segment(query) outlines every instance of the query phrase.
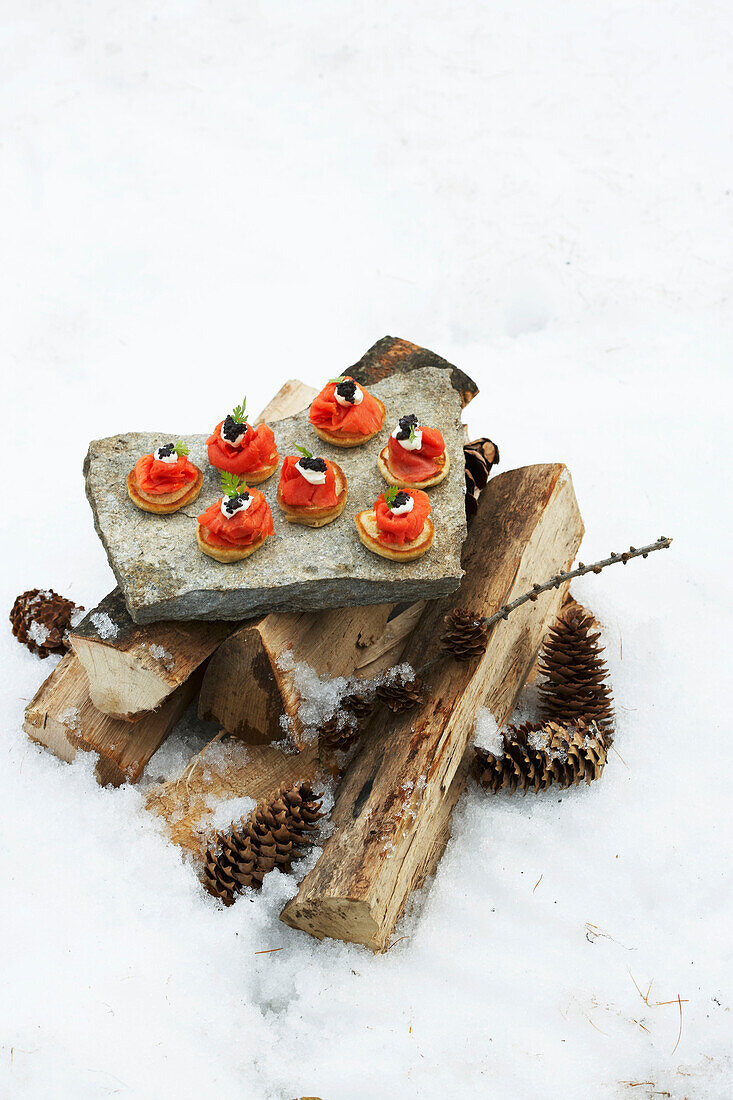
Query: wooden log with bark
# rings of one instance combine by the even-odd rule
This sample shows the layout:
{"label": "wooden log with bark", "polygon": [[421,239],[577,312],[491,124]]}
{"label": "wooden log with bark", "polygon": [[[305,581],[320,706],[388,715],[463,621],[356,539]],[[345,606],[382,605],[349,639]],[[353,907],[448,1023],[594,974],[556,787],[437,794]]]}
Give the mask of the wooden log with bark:
{"label": "wooden log with bark", "polygon": [[71,646],[87,675],[90,700],[100,712],[123,721],[135,722],[157,708],[191,676],[238,625],[230,622],[163,622],[147,625],[135,624],[127,611],[121,591],[116,587],[70,634]]}
{"label": "wooden log with bark", "polygon": [[[565,596],[566,584],[527,603],[492,627],[483,657],[464,663],[442,657],[428,672],[428,691],[420,707],[397,717],[378,711],[338,790],[332,818],[335,829],[318,862],[280,916],[285,923],[319,937],[329,936],[385,950],[411,891],[436,864],[447,836],[451,802],[460,792],[465,755],[478,709],[486,706],[500,726],[510,715],[536,658],[544,634]],[[454,607],[466,607],[486,617],[540,580],[570,566],[580,543],[583,527],[569,473],[561,464],[532,466],[497,475],[486,487],[464,549],[465,575],[458,591],[427,606],[401,657],[416,668],[440,653],[443,618]]]}
{"label": "wooden log with bark", "polygon": [[69,652],[62,659],[26,708],[23,728],[30,738],[46,747],[63,760],[71,762],[79,750],[99,753],[96,769],[97,778],[103,785],[137,781],[151,757],[162,743],[193,697],[200,683],[200,673],[195,673],[175,690],[160,707],[133,724],[102,714],[90,701],[87,676],[74,652]]}
{"label": "wooden log with bark", "polygon": [[451,383],[460,395],[464,407],[477,395],[478,388],[475,382],[460,369],[428,349],[421,347],[401,338],[386,336],[375,343],[361,358],[357,363],[343,373],[350,376],[361,385],[368,387],[396,372],[407,372],[427,367],[435,367],[447,370],[450,375]]}

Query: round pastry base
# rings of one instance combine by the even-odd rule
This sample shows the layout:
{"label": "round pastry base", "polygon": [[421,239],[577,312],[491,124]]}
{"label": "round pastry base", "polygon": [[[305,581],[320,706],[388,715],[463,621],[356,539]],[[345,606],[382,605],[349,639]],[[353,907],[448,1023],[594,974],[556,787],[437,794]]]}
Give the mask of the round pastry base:
{"label": "round pastry base", "polygon": [[379,532],[376,521],[376,514],[374,509],[357,513],[355,517],[355,523],[360,541],[367,549],[380,556],[391,560],[401,562],[414,560],[425,554],[429,549],[434,541],[435,531],[434,525],[431,519],[427,517],[421,535],[416,539],[401,546],[387,544],[381,541],[378,536]]}
{"label": "round pastry base", "polygon": [[311,424],[315,433],[324,441],[338,447],[347,448],[351,448],[359,446],[374,438],[383,428],[386,411],[384,404],[378,398],[374,398],[381,410],[382,416],[382,422],[379,427],[373,432],[366,435],[342,432],[331,432]]}
{"label": "round pastry base", "polygon": [[406,481],[392,472],[389,462],[389,448],[387,444],[378,455],[377,464],[380,472],[385,480],[390,484],[403,489],[426,489],[434,487],[441,483],[448,475],[450,468],[450,460],[447,451],[434,461],[439,464],[443,463],[440,471],[433,477],[424,481]]}
{"label": "round pastry base", "polygon": [[[279,464],[279,456],[274,464],[252,472],[245,472],[236,476],[244,478],[248,486],[255,486],[263,483],[271,477],[277,469]],[[214,468],[225,472],[223,467],[220,467],[213,463],[210,463]]]}
{"label": "round pastry base", "polygon": [[212,545],[207,541],[205,530],[201,524],[197,524],[196,536],[198,545],[201,551],[208,556],[222,563],[230,563],[245,559],[258,550],[264,543],[268,536],[264,534],[252,543],[244,547],[227,549]]}
{"label": "round pastry base", "polygon": [[139,509],[155,514],[171,514],[176,512],[197,499],[201,491],[203,480],[203,473],[197,467],[197,477],[191,486],[174,493],[160,494],[155,497],[151,494],[144,494],[138,484],[133,469],[127,476],[126,483],[128,494],[133,502]]}
{"label": "round pastry base", "polygon": [[324,526],[336,519],[343,512],[347,499],[348,493],[347,480],[340,466],[332,461],[335,477],[335,487],[337,495],[337,504],[329,508],[310,508],[306,506],[294,506],[285,504],[282,498],[280,485],[278,488],[277,497],[278,504],[288,522],[299,524],[315,528]]}

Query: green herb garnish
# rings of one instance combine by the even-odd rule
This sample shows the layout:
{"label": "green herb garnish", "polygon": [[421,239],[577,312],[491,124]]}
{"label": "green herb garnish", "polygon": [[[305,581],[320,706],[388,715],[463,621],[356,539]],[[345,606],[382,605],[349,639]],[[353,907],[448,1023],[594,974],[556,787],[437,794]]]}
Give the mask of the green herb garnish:
{"label": "green herb garnish", "polygon": [[246,423],[248,418],[245,414],[246,404],[246,396],[240,405],[235,406],[231,414],[233,419],[237,423]]}
{"label": "green herb garnish", "polygon": [[180,441],[176,441],[174,448],[175,452],[178,456],[187,456],[189,453],[189,447],[184,443]]}
{"label": "green herb garnish", "polygon": [[296,450],[299,451],[304,458],[314,458],[313,454],[308,450],[298,445],[294,445]]}
{"label": "green herb garnish", "polygon": [[345,381],[345,376],[339,376],[328,380],[330,381],[328,382],[330,383],[334,383],[339,384]]}
{"label": "green herb garnish", "polygon": [[226,471],[221,473],[221,487],[224,495],[230,498],[238,496],[244,493],[247,489],[246,478],[240,478],[237,474]]}
{"label": "green herb garnish", "polygon": [[411,421],[410,426],[409,436],[408,438],[410,442],[414,441],[415,437],[415,426]]}
{"label": "green herb garnish", "polygon": [[385,494],[385,503],[390,507],[393,505],[399,491],[397,486],[392,485],[388,489]]}

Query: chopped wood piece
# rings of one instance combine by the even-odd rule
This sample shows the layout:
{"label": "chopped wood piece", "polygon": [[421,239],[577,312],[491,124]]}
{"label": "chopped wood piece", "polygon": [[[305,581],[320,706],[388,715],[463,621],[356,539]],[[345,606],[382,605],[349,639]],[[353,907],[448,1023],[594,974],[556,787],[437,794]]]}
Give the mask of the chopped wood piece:
{"label": "chopped wood piece", "polygon": [[97,777],[101,783],[117,785],[139,779],[147,763],[192,699],[200,679],[196,674],[177,689],[160,708],[133,724],[112,718],[99,712],[90,701],[86,675],[77,657],[71,651],[60,662],[27,706],[23,728],[31,739],[45,746],[62,759],[71,762],[79,749],[98,753]]}
{"label": "chopped wood piece", "polygon": [[301,731],[297,716],[300,699],[294,683],[294,673],[279,667],[280,657],[288,650],[296,662],[305,661],[321,675],[350,676],[365,653],[364,641],[371,643],[384,633],[393,604],[326,611],[269,615],[246,623],[218,648],[207,669],[199,699],[199,715],[202,719],[217,722],[229,732],[253,744],[263,744],[282,739],[285,731],[281,719],[285,716],[293,720],[292,731],[297,740]]}
{"label": "chopped wood piece", "polygon": [[[429,691],[421,706],[395,718],[378,712],[340,786],[332,816],[335,831],[325,844],[323,855],[281,914],[283,922],[319,937],[330,936],[384,950],[412,889],[436,861],[447,832],[445,799],[462,764],[478,707],[487,706],[501,725],[511,713],[535,658],[548,623],[552,621],[565,595],[566,584],[527,603],[491,628],[486,652],[474,662],[458,662],[442,657],[427,673]],[[411,634],[401,659],[416,668],[439,653],[444,615],[457,606],[471,607],[480,615],[489,615],[543,577],[570,566],[580,543],[583,527],[568,470],[560,464],[531,466],[501,474],[488,483],[464,549],[465,575],[458,592],[428,605],[416,630]]]}
{"label": "chopped wood piece", "polygon": [[245,745],[236,739],[221,740],[215,739],[190,761],[179,777],[151,787],[146,798],[146,809],[156,813],[164,820],[172,841],[201,861],[216,828],[212,825],[212,809],[222,802],[247,796],[257,802],[272,796],[281,784],[315,780],[317,770],[317,752],[312,746],[301,753],[286,753],[278,747]]}
{"label": "chopped wood piece", "polygon": [[128,613],[120,589],[115,589],[91,612],[86,616],[70,635],[71,646],[89,677],[89,695],[95,707],[104,714],[127,721],[137,721],[145,714],[158,708],[210,655],[238,625],[230,622],[163,622],[142,626],[134,623]]}
{"label": "chopped wood piece", "polygon": [[425,367],[439,367],[449,371],[452,385],[460,395],[464,407],[477,395],[478,388],[475,382],[461,370],[435,353],[403,339],[385,336],[371,347],[356,364],[344,372],[360,384],[368,388],[384,378],[397,372],[407,372]]}
{"label": "chopped wood piece", "polygon": [[275,396],[256,419],[254,423],[266,422],[270,424],[296,414],[309,406],[313,399],[319,391],[312,387],[296,379],[291,379],[284,384]]}

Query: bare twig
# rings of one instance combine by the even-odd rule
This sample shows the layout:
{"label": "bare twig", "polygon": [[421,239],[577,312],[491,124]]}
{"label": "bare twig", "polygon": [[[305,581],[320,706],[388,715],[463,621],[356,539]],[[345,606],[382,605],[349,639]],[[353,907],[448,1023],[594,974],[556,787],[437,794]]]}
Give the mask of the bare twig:
{"label": "bare twig", "polygon": [[619,562],[626,564],[629,560],[639,557],[646,558],[649,553],[671,546],[672,538],[661,537],[656,542],[641,548],[630,547],[628,551],[619,554],[612,552],[609,557],[587,565],[581,562],[572,571],[562,571],[542,584],[534,584],[532,589],[499,609],[493,616],[481,618],[488,628],[502,619],[506,619],[511,612],[528,601],[534,602],[541,593],[558,587],[564,582],[589,573],[600,573],[602,569]]}

